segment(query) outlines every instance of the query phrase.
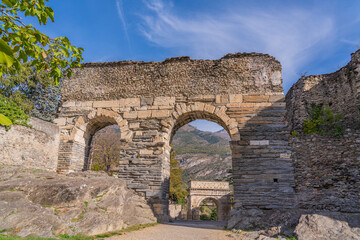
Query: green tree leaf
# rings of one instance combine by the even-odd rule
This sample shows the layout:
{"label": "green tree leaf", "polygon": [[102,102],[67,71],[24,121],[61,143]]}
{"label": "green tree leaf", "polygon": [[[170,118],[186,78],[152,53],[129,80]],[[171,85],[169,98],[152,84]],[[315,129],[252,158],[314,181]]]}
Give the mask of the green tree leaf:
{"label": "green tree leaf", "polygon": [[13,51],[11,47],[9,46],[7,42],[6,42],[2,39],[0,39],[0,51],[5,53],[6,55],[13,56]]}
{"label": "green tree leaf", "polygon": [[45,0],[2,0],[3,5],[0,14],[0,20],[3,24],[0,27],[1,36],[0,43],[0,71],[3,77],[11,74],[15,74],[21,69],[20,61],[33,63],[32,67],[36,68],[39,72],[45,69],[53,73],[51,76],[56,84],[68,73],[72,74],[71,68],[81,68],[82,55],[83,49],[72,46],[67,37],[58,37],[53,39],[38,30],[30,24],[26,25],[21,18],[18,17],[21,13],[27,16],[36,18],[40,24],[46,25],[48,19],[54,22],[54,13],[52,9],[45,5]]}
{"label": "green tree leaf", "polygon": [[7,66],[5,67],[9,67],[8,68],[12,66],[14,63],[15,59],[12,57],[8,55],[3,52],[0,52],[0,64],[3,64]]}
{"label": "green tree leaf", "polygon": [[2,114],[0,114],[0,125],[7,126],[8,126],[12,125],[12,122],[9,118]]}
{"label": "green tree leaf", "polygon": [[2,3],[6,5],[8,7],[13,7],[14,3],[12,1],[8,0],[2,0]]}

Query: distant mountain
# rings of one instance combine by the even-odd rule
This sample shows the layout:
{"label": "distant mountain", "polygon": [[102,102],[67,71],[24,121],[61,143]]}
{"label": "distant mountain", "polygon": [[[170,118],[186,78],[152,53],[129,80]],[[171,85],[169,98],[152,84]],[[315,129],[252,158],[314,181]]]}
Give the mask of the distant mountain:
{"label": "distant mountain", "polygon": [[220,130],[214,133],[213,134],[222,138],[228,141],[232,140],[231,139],[228,133],[225,129],[221,129],[223,130]]}
{"label": "distant mountain", "polygon": [[180,162],[180,166],[183,170],[183,179],[186,183],[191,180],[223,180],[229,177],[231,169],[231,153],[229,143],[230,138],[226,131],[222,130],[214,133],[212,132],[202,131],[188,124],[178,130],[175,135],[173,140],[172,145],[176,153],[175,159]]}

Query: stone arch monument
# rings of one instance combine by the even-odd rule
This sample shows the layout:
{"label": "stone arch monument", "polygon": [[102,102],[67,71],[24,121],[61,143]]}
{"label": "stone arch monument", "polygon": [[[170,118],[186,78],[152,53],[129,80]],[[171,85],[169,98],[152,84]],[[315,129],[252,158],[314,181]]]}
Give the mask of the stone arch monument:
{"label": "stone arch monument", "polygon": [[281,76],[281,64],[271,56],[257,53],[243,54],[229,54],[218,60],[192,60],[187,57],[172,58],[161,62],[139,62],[129,61],[106,63],[83,63],[83,70],[75,69],[75,75],[70,79],[65,79],[62,91],[63,101],[58,121],[61,131],[58,166],[58,172],[63,173],[88,169],[88,153],[92,135],[98,130],[108,125],[116,124],[120,126],[122,146],[119,176],[127,182],[128,186],[147,198],[158,216],[167,216],[167,203],[170,166],[170,143],[176,131],[182,126],[196,119],[205,119],[213,121],[224,127],[231,137],[232,162],[234,186],[234,199],[236,207],[269,209],[276,208],[291,208],[294,204],[294,176],[288,137],[287,124],[284,119],[285,107]]}
{"label": "stone arch monument", "polygon": [[231,211],[231,204],[230,193],[229,182],[209,181],[191,181],[190,184],[188,199],[188,219],[199,220],[199,209],[202,202],[207,199],[210,199],[214,201],[217,207],[217,217],[219,221],[228,220],[230,209]]}

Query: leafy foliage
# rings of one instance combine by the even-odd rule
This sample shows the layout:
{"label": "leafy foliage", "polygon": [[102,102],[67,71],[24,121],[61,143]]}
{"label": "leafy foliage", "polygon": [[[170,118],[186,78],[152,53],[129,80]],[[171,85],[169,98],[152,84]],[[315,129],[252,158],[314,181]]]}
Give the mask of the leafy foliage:
{"label": "leafy foliage", "polygon": [[0,125],[7,126],[8,126],[12,125],[12,122],[9,118],[2,114],[0,114]]}
{"label": "leafy foliage", "polygon": [[183,170],[179,168],[179,162],[175,160],[175,152],[171,150],[170,165],[170,179],[169,198],[173,201],[177,203],[184,204],[187,196],[188,194],[187,190],[187,186],[181,179],[181,174]]}
{"label": "leafy foliage", "polygon": [[306,119],[303,123],[303,129],[304,133],[309,134],[315,133],[331,135],[335,137],[339,137],[343,135],[345,128],[341,122],[343,116],[340,114],[334,114],[329,106],[324,107],[321,105],[312,104],[311,109],[309,112],[310,118]]}
{"label": "leafy foliage", "polygon": [[23,68],[15,75],[8,75],[0,80],[0,95],[4,96],[5,98],[10,99],[17,104],[19,108],[23,110],[27,114],[49,121],[52,121],[55,117],[60,101],[60,85],[56,86],[53,84],[53,80],[46,71],[37,72],[37,71],[30,63],[22,64]]}
{"label": "leafy foliage", "polygon": [[34,87],[34,91],[33,93],[29,98],[32,102],[33,104],[33,108],[30,114],[35,117],[48,121],[50,121],[54,120],[57,114],[58,108],[60,104],[60,85],[56,86],[51,84],[47,86],[42,84],[39,84]]}
{"label": "leafy foliage", "polygon": [[214,204],[209,204],[207,200],[204,200],[201,204],[200,208],[200,212],[202,213],[200,216],[200,220],[205,220],[216,221],[217,219],[217,208],[215,203],[211,200],[209,201]]}
{"label": "leafy foliage", "polygon": [[27,26],[19,15],[23,15],[33,17],[37,19],[40,25],[46,25],[49,18],[54,23],[54,13],[52,9],[44,4],[49,0],[2,0],[0,7],[0,21],[1,25],[0,40],[0,75],[7,74],[14,75],[23,68],[21,64],[32,60],[31,63],[38,71],[46,70],[57,85],[60,79],[65,76],[70,77],[72,73],[71,68],[80,67],[80,62],[83,60],[82,55],[83,49],[72,45],[67,37],[59,37],[52,39],[48,36],[42,33],[29,23]]}
{"label": "leafy foliage", "polygon": [[291,134],[293,137],[297,137],[299,133],[295,130],[294,129],[291,133]]}
{"label": "leafy foliage", "polygon": [[49,0],[2,0],[0,6],[0,97],[8,100],[2,102],[2,114],[12,121],[13,124],[17,124],[26,125],[27,117],[23,115],[29,114],[47,120],[53,120],[59,98],[59,87],[56,87],[64,76],[70,77],[72,74],[72,68],[81,67],[80,62],[83,60],[82,55],[83,49],[72,45],[67,37],[58,37],[53,39],[42,33],[30,24],[25,24],[20,16],[31,17],[36,18],[40,25],[45,25],[49,19],[54,23],[54,13],[52,9],[44,4]]}
{"label": "leafy foliage", "polygon": [[[25,126],[29,126],[27,123],[29,116],[25,114],[25,113],[17,104],[17,103],[4,97],[0,95],[0,114],[6,117],[5,121],[8,123],[9,119],[11,123]],[[7,130],[10,129],[10,124],[4,124],[1,121],[0,124],[4,126]],[[3,119],[5,118],[0,118]]]}

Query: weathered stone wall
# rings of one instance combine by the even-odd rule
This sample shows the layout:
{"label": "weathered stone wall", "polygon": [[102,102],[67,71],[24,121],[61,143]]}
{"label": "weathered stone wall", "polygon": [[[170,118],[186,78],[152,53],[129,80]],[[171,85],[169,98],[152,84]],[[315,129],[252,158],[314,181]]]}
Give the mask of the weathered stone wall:
{"label": "weathered stone wall", "polygon": [[182,206],[181,204],[169,203],[169,217],[172,219],[182,219]]}
{"label": "weathered stone wall", "polygon": [[109,63],[88,63],[83,65],[84,70],[75,70],[75,75],[70,79],[65,79],[62,91],[62,96],[64,101],[109,100],[118,100],[122,98],[145,97],[176,96],[182,96],[193,97],[199,95],[207,95],[236,94],[253,92],[258,93],[271,93],[275,92],[282,93],[281,80],[281,66],[279,62],[269,55],[253,53],[247,54],[248,53],[229,54],[218,60],[192,60],[188,57],[183,57],[168,59],[162,62],[138,62],[128,61]]}
{"label": "weathered stone wall", "polygon": [[172,59],[156,63],[127,62],[92,64],[85,64],[83,72],[77,71],[73,78],[64,82],[62,107],[60,111],[60,117],[56,120],[59,125],[61,133],[60,151],[58,165],[58,172],[77,171],[88,168],[88,153],[92,135],[100,129],[108,125],[118,124],[121,132],[122,147],[120,164],[118,168],[119,177],[127,181],[128,186],[149,199],[162,199],[163,203],[154,202],[153,206],[155,213],[166,215],[168,210],[162,206],[167,203],[169,184],[171,139],[179,128],[196,119],[204,119],[216,122],[226,129],[231,139],[230,144],[232,151],[234,190],[234,197],[244,208],[290,208],[294,206],[294,181],[288,130],[284,119],[285,107],[281,84],[281,65],[272,57],[260,54],[234,54],[215,61],[193,60],[186,58]]}
{"label": "weathered stone wall", "polygon": [[15,165],[46,170],[55,171],[57,166],[58,158],[59,134],[59,129],[55,124],[40,120],[40,119],[33,118],[29,121],[33,128],[15,125],[7,132],[4,127],[0,127],[0,151],[1,155],[0,160],[0,164],[9,165]]}
{"label": "weathered stone wall", "polygon": [[308,118],[307,110],[312,103],[319,104],[329,105],[335,113],[342,113],[344,116],[343,122],[348,128],[343,136],[339,138],[335,138],[330,136],[313,134],[308,135],[304,134],[292,138],[291,144],[294,162],[297,204],[299,208],[315,210],[324,210],[348,212],[360,212],[360,130],[354,130],[358,127],[360,116],[357,108],[360,106],[360,49],[357,52],[353,53],[351,61],[344,67],[335,73],[305,77],[301,78],[298,82],[294,84],[286,96],[287,110],[287,119],[291,129],[302,130],[302,122]]}
{"label": "weathered stone wall", "polygon": [[302,123],[308,117],[307,108],[310,108],[312,103],[328,105],[332,108],[333,112],[344,114],[344,122],[348,127],[352,127],[356,125],[360,116],[357,107],[360,106],[360,49],[358,51],[352,54],[351,61],[344,67],[334,73],[321,75],[315,75],[301,78],[297,83],[295,83],[286,95],[287,113],[287,120],[291,129],[301,129]]}
{"label": "weathered stone wall", "polygon": [[295,171],[296,191],[296,196],[298,207],[303,209],[336,211],[347,212],[360,212],[360,131],[358,131],[348,129],[343,137],[339,138],[335,138],[327,136],[314,134],[308,135],[303,135],[292,138],[292,147]]}

